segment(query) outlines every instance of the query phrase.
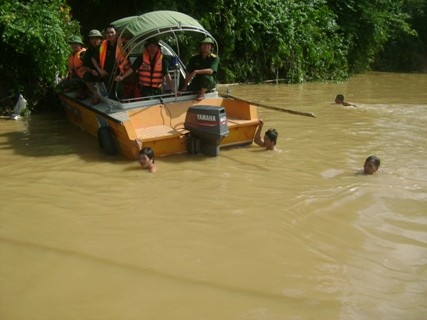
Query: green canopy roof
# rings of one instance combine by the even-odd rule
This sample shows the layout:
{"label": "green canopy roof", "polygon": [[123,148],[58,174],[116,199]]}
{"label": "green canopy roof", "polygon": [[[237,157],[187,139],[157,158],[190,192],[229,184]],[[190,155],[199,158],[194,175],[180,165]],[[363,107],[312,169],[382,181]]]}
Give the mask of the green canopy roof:
{"label": "green canopy roof", "polygon": [[150,36],[159,33],[178,31],[194,31],[209,34],[198,21],[187,15],[179,12],[163,10],[161,11],[155,11],[143,14],[139,16],[133,16],[120,19],[111,23],[116,27],[118,32],[121,33],[122,37],[128,38]]}

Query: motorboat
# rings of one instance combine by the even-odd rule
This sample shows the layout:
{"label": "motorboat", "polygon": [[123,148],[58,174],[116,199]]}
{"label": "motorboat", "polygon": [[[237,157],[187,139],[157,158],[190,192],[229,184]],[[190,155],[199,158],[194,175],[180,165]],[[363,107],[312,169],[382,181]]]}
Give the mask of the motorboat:
{"label": "motorboat", "polygon": [[[113,98],[106,87],[98,86],[102,102],[92,105],[90,96],[81,100],[73,92],[59,94],[67,117],[70,121],[98,139],[100,145],[106,154],[120,154],[129,159],[137,159],[139,150],[144,147],[151,147],[157,156],[162,156],[183,153],[203,153],[209,156],[218,156],[221,148],[228,146],[249,145],[253,142],[255,132],[259,122],[257,106],[249,102],[218,93],[217,88],[207,93],[202,101],[196,100],[197,92],[184,92],[180,94],[171,91],[165,84],[160,95],[146,97],[123,95],[115,92]],[[185,77],[185,65],[180,57],[182,42],[188,43],[188,33],[195,44],[201,37],[211,37],[215,43],[214,50],[218,54],[218,44],[214,37],[195,19],[185,14],[174,11],[161,10],[125,18],[112,22],[123,41],[122,52],[126,52],[126,59],[132,61],[143,52],[145,43],[151,38],[159,39],[162,53],[169,64],[169,72],[176,88],[181,87]],[[126,85],[137,85],[137,78],[135,82]],[[132,88],[126,92],[136,92]]]}

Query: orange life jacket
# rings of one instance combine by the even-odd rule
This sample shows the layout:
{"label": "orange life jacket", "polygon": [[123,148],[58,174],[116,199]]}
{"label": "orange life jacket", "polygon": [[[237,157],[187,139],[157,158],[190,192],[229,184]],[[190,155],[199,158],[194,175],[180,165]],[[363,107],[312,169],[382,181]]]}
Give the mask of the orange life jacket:
{"label": "orange life jacket", "polygon": [[78,51],[70,55],[68,59],[68,68],[71,74],[72,75],[76,75],[80,78],[82,78],[84,74],[86,69],[83,65],[83,62],[81,58],[81,54],[85,52],[86,50],[87,49],[83,48]]}
{"label": "orange life jacket", "polygon": [[148,51],[144,51],[143,56],[142,55],[143,60],[141,65],[138,70],[139,78],[139,82],[142,86],[156,88],[160,88],[163,82],[163,72],[162,67],[163,55],[159,52],[156,56],[153,70],[151,70],[151,65],[150,58],[147,52]]}
{"label": "orange life jacket", "polygon": [[[116,41],[118,41],[118,45],[116,46],[115,55],[115,60],[121,72],[121,74],[124,74],[126,70],[130,68],[130,66],[127,59],[126,60],[123,54],[122,53],[122,49],[121,41],[120,39]],[[109,40],[103,40],[100,46],[99,53],[100,66],[103,70],[104,68],[107,53],[108,41]]]}

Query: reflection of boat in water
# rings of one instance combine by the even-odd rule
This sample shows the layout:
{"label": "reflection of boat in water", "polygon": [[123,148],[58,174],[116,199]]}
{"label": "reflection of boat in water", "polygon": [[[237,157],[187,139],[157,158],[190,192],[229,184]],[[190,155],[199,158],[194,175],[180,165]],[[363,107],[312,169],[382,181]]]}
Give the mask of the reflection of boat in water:
{"label": "reflection of boat in water", "polygon": [[[107,154],[121,153],[129,159],[136,159],[140,146],[153,148],[156,155],[167,155],[188,152],[192,153],[203,152],[209,155],[218,155],[220,146],[244,145],[252,143],[258,123],[257,107],[248,102],[219,95],[217,91],[208,92],[202,101],[196,101],[196,92],[186,92],[179,96],[165,90],[161,95],[148,97],[117,97],[117,100],[110,99],[107,94],[103,94],[102,102],[92,106],[89,98],[81,100],[66,93],[60,95],[66,114],[70,121],[96,137]],[[125,18],[113,22],[122,38],[126,39],[124,49],[131,61],[142,52],[144,42],[153,37],[161,38],[160,44],[164,57],[170,61],[170,73],[177,89],[185,76],[185,68],[179,57],[179,40],[182,33],[194,32],[213,38],[196,20],[182,13],[171,11],[155,11],[138,16]]]}

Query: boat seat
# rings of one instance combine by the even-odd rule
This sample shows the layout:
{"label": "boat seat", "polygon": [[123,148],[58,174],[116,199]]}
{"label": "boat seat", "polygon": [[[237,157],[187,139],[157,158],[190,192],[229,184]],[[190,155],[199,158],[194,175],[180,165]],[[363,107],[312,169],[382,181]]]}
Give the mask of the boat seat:
{"label": "boat seat", "polygon": [[136,129],[137,138],[142,141],[150,141],[155,140],[172,138],[177,137],[181,137],[182,133],[170,127],[162,125],[158,125],[160,126],[154,126],[143,128]]}

